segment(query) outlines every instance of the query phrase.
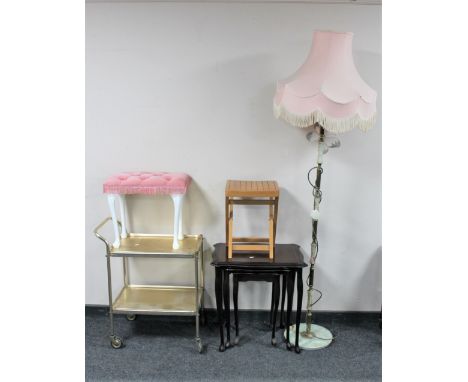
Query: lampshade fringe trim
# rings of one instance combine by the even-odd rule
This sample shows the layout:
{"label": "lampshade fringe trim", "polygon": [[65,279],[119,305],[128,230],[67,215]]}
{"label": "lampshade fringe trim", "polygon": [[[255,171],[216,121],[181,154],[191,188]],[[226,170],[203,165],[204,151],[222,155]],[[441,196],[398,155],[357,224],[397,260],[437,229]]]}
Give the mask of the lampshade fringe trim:
{"label": "lampshade fringe trim", "polygon": [[273,108],[274,116],[279,119],[280,118],[294,126],[302,128],[307,128],[312,126],[317,123],[327,130],[336,133],[341,133],[346,132],[355,128],[358,128],[363,131],[366,131],[373,127],[376,121],[376,112],[368,119],[363,119],[357,114],[347,118],[333,118],[329,117],[319,110],[316,110],[309,114],[303,115],[299,115],[289,112],[281,105],[277,105],[273,102]]}

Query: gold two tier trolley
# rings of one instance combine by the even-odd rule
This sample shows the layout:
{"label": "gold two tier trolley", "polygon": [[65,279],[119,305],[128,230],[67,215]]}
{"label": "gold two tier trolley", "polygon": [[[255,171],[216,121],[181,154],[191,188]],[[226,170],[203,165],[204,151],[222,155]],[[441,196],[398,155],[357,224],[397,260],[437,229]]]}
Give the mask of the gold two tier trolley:
{"label": "gold two tier trolley", "polygon": [[[130,233],[126,238],[121,239],[120,248],[114,248],[112,244],[98,232],[112,218],[108,217],[95,228],[94,233],[106,246],[106,251],[108,286],[110,329],[110,342],[112,347],[117,349],[123,346],[123,339],[115,334],[113,314],[126,314],[129,321],[133,321],[137,315],[164,315],[195,316],[195,338],[198,350],[201,354],[203,348],[199,329],[200,319],[205,321],[204,302],[204,276],[203,235],[185,235],[179,249],[172,249],[173,235],[141,234]],[[179,258],[190,259],[194,260],[195,280],[195,286],[134,285],[130,283],[128,264],[128,257],[153,258]],[[113,299],[112,292],[111,258],[121,257],[123,264],[123,273],[124,285],[117,298]]]}

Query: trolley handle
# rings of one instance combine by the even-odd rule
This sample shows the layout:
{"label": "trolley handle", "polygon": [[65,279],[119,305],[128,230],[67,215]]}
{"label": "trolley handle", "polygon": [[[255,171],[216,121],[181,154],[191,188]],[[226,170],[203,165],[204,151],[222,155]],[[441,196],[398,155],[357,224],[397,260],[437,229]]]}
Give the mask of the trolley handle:
{"label": "trolley handle", "polygon": [[[110,252],[112,245],[98,232],[109,220],[113,220],[112,219],[111,217],[108,217],[102,221],[93,231],[94,235],[98,238],[105,243],[106,247],[108,252]],[[117,222],[118,225],[121,231],[121,223],[118,219]]]}

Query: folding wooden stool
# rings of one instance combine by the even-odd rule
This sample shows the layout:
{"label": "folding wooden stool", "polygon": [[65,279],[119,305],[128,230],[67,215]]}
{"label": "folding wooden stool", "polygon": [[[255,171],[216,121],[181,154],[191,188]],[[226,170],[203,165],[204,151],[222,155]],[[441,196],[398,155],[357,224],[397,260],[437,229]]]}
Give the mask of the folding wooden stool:
{"label": "folding wooden stool", "polygon": [[[228,180],[226,184],[225,194],[226,214],[226,244],[228,248],[228,258],[232,258],[233,251],[264,251],[269,253],[269,258],[274,259],[274,252],[278,211],[279,191],[278,185],[276,181],[250,181]],[[259,237],[233,237],[233,217],[234,205],[269,205],[269,238]]]}

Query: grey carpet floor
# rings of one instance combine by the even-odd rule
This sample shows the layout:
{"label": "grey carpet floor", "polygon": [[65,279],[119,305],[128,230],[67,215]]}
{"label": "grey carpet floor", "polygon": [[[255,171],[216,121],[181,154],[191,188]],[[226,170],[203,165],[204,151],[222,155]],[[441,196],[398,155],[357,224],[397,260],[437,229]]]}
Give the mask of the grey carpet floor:
{"label": "grey carpet floor", "polygon": [[222,353],[218,352],[219,340],[219,330],[212,313],[208,315],[208,324],[201,328],[201,336],[205,348],[203,354],[198,353],[194,339],[194,318],[184,317],[140,316],[133,322],[128,322],[124,316],[115,316],[116,333],[124,339],[124,346],[120,349],[111,348],[108,337],[109,321],[105,310],[93,308],[86,311],[86,333],[85,337],[86,353],[86,381],[360,381],[381,381],[381,332],[377,320],[354,320],[344,315],[316,315],[315,323],[324,325],[334,333],[336,339],[328,348],[316,351],[302,351],[300,355],[287,350],[282,338],[282,329],[277,332],[278,345],[274,348],[270,343],[271,333],[265,321],[267,315],[240,313],[240,343]]}

